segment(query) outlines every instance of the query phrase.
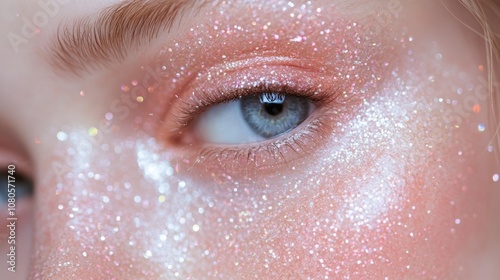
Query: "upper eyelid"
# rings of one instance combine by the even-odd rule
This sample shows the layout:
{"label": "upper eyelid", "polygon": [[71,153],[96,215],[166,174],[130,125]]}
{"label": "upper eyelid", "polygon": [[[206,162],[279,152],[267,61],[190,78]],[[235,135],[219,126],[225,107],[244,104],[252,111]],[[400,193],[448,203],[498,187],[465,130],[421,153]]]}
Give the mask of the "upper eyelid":
{"label": "upper eyelid", "polygon": [[200,105],[196,105],[197,109],[189,108],[193,106],[193,104],[186,103],[180,110],[185,117],[183,118],[179,117],[177,121],[180,124],[189,124],[194,117],[195,111],[199,113],[212,106],[219,104],[237,100],[241,97],[259,93],[270,92],[277,92],[309,98],[313,102],[323,101],[325,103],[329,103],[326,101],[331,101],[338,93],[337,89],[335,94],[327,93],[332,95],[330,99],[325,100],[326,93],[315,95],[318,91],[314,87],[309,87],[299,90],[293,88],[293,86],[286,84],[259,84],[252,87],[235,89],[233,92],[223,94],[219,93],[217,98],[203,91],[203,97],[199,97],[200,102],[204,103]]}
{"label": "upper eyelid", "polygon": [[[189,86],[188,92],[197,92],[197,96],[186,94],[180,94],[180,98],[170,104],[169,109],[163,112],[161,119],[165,127],[173,127],[174,129],[168,132],[162,131],[158,138],[166,139],[176,135],[179,131],[186,127],[204,110],[217,104],[231,101],[243,96],[264,91],[277,91],[299,96],[305,97],[314,103],[321,103],[321,107],[326,106],[333,102],[340,102],[341,86],[324,79],[323,75],[318,75],[321,71],[318,69],[302,66],[298,63],[294,65],[293,61],[288,60],[286,66],[276,62],[269,64],[264,63],[265,68],[259,68],[255,69],[255,64],[250,63],[256,59],[249,59],[249,65],[237,67],[226,72],[232,77],[226,76],[225,81],[231,81],[230,84],[220,83],[214,80],[207,81],[203,79],[195,82]],[[249,71],[259,71],[260,74],[255,76],[253,81],[243,87],[237,84],[232,84],[233,81],[237,81],[239,76],[248,74],[245,69]],[[269,72],[287,72],[286,76],[279,75],[278,80],[269,77]],[[323,84],[321,87],[317,84]],[[267,77],[263,80],[260,78]]]}

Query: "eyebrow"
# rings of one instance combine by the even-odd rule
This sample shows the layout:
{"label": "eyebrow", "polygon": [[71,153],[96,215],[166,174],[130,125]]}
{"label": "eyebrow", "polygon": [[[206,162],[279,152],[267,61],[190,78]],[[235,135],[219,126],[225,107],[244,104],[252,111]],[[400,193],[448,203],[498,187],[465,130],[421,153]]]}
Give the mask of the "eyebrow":
{"label": "eyebrow", "polygon": [[58,28],[48,47],[44,52],[46,58],[55,69],[65,71],[70,71],[76,75],[90,69],[97,69],[124,58],[132,51],[137,50],[142,44],[147,43],[158,37],[159,33],[165,31],[169,32],[175,22],[188,12],[193,10],[197,12],[208,2],[197,0],[128,0],[116,4],[102,10],[95,18],[88,16],[72,20],[62,24]]}

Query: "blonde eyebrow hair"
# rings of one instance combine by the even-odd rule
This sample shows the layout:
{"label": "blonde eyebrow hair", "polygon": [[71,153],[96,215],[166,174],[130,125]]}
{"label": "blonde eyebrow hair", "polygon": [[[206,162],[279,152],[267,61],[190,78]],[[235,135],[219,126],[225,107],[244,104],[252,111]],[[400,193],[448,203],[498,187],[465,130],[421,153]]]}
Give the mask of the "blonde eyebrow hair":
{"label": "blonde eyebrow hair", "polygon": [[190,0],[128,0],[116,4],[104,9],[98,14],[96,19],[90,16],[74,19],[60,25],[48,46],[42,53],[51,65],[57,70],[68,71],[77,74],[90,69],[97,69],[115,61],[125,58],[131,50],[135,50],[145,42],[150,42],[158,36],[160,32],[170,31],[175,21],[180,18],[189,11],[195,10],[197,12],[208,1]]}

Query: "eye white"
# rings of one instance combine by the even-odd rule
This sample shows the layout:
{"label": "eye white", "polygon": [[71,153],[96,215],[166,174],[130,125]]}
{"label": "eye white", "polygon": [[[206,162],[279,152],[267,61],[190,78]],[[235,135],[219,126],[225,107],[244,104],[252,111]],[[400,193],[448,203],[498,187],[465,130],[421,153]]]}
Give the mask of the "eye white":
{"label": "eye white", "polygon": [[208,109],[200,115],[194,126],[194,133],[199,140],[207,143],[222,144],[237,144],[259,142],[266,139],[255,133],[248,125],[243,116],[241,109],[240,100],[219,104]]}

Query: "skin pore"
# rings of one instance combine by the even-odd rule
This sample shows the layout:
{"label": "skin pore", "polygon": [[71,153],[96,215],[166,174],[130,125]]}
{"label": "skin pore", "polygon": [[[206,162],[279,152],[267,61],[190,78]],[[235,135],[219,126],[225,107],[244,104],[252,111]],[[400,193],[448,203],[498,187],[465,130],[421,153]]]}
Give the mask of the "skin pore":
{"label": "skin pore", "polygon": [[[489,143],[496,128],[488,122],[489,101],[483,39],[462,23],[479,30],[472,17],[456,1],[364,1],[360,0],[286,1],[219,1],[172,7],[180,16],[152,31],[139,24],[153,20],[164,3],[149,1],[150,7],[137,4],[143,1],[79,1],[55,2],[58,8],[31,37],[23,35],[24,18],[31,20],[42,8],[35,0],[1,2],[2,35],[0,58],[6,66],[0,74],[0,115],[2,168],[13,161],[21,172],[31,175],[35,183],[35,197],[18,201],[17,277],[61,279],[73,278],[192,279],[342,279],[346,278],[401,279],[443,279],[498,275],[500,270],[489,262],[498,259],[498,224],[491,215],[499,198],[495,150]],[[219,104],[268,90],[304,97],[315,107],[305,121],[294,129],[271,139],[228,144],[217,134],[200,133],[200,127],[220,125],[228,135],[244,135],[243,122],[231,114],[219,118],[209,112]],[[110,19],[106,11],[119,7],[130,14]],[[124,32],[113,29],[131,23]],[[9,248],[2,238],[2,254]]]}

